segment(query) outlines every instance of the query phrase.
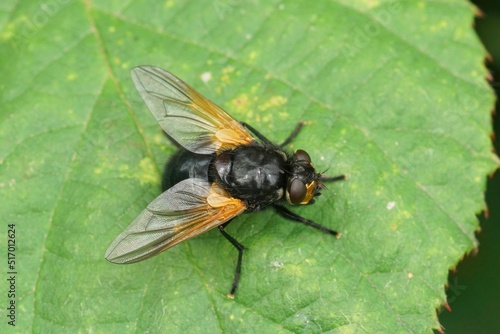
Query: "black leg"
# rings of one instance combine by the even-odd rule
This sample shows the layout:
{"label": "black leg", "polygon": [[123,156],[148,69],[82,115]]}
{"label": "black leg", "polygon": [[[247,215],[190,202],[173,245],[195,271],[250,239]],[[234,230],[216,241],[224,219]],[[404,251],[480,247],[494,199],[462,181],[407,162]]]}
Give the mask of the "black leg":
{"label": "black leg", "polygon": [[326,177],[322,175],[320,178],[320,181],[327,182],[332,182],[346,180],[347,178],[347,176],[345,175],[340,175],[333,177]]}
{"label": "black leg", "polygon": [[[278,146],[280,147],[284,147],[284,146],[289,144],[292,140],[296,138],[305,122],[301,121],[296,125],[296,126],[294,130],[291,134],[283,143]],[[274,144],[270,141],[264,136],[254,128],[248,124],[244,122],[241,122],[241,124],[252,132],[258,138],[264,143],[269,145],[273,145]]]}
{"label": "black leg", "polygon": [[266,144],[273,146],[272,145],[274,144],[270,141],[264,136],[254,128],[248,124],[244,122],[240,122],[244,127],[248,129],[253,133],[257,136],[256,137]]}
{"label": "black leg", "polygon": [[340,237],[340,233],[323,226],[315,222],[302,217],[294,213],[283,206],[278,204],[273,204],[273,206],[277,213],[281,215],[283,217],[290,220],[308,225],[312,227],[316,228],[322,231],[323,232],[336,236],[338,238]]}
{"label": "black leg", "polygon": [[303,121],[299,121],[294,130],[289,136],[283,143],[278,146],[283,147],[289,144],[294,139],[295,139],[300,132],[304,124],[304,122]]}
{"label": "black leg", "polygon": [[234,299],[234,295],[238,286],[239,281],[241,273],[241,268],[244,246],[227,233],[224,229],[230,222],[230,221],[224,224],[223,224],[218,227],[223,236],[238,250],[238,258],[236,268],[232,285],[231,289],[228,295],[229,298]]}

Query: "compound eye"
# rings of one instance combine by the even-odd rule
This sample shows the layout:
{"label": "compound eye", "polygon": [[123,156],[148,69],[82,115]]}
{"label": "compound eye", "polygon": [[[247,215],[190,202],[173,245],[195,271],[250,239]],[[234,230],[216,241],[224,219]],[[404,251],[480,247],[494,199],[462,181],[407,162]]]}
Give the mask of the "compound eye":
{"label": "compound eye", "polygon": [[296,178],[294,179],[293,179],[289,186],[288,190],[290,202],[293,204],[301,204],[303,201],[307,193],[307,189],[304,183],[298,179]]}
{"label": "compound eye", "polygon": [[311,163],[311,159],[308,153],[303,150],[300,149],[295,152],[295,156],[298,162],[299,161],[304,161],[308,163]]}

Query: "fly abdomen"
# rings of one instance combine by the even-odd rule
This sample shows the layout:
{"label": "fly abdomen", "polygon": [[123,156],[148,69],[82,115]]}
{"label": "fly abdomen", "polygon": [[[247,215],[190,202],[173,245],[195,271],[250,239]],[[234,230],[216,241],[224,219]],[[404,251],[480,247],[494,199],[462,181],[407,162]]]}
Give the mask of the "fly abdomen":
{"label": "fly abdomen", "polygon": [[207,155],[196,154],[182,149],[174,154],[167,163],[163,172],[162,185],[162,191],[165,191],[181,181],[190,178],[197,178],[212,182],[211,178],[209,175],[209,169],[212,162],[215,158],[215,154]]}

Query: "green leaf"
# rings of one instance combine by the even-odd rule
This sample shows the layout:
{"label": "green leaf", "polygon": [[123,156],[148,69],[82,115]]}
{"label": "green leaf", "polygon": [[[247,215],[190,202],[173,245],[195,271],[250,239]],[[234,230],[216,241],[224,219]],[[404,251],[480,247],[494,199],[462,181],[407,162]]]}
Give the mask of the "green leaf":
{"label": "green leaf", "polygon": [[[445,302],[444,287],[448,272],[465,253],[477,247],[474,231],[479,228],[475,214],[484,209],[485,177],[500,165],[490,145],[490,113],[495,98],[485,79],[484,58],[486,54],[471,27],[475,8],[463,0],[431,2],[355,1],[177,1],[158,3],[139,1],[122,2],[30,1],[3,4],[1,14],[0,81],[0,193],[2,204],[0,212],[4,225],[15,224],[16,297],[12,299],[3,288],[2,318],[6,322],[10,300],[16,300],[16,332],[187,332],[191,333],[236,332],[428,332],[439,327],[435,310]],[[347,181],[329,185],[314,205],[292,209],[297,213],[343,233],[340,239],[283,219],[269,210],[237,218],[226,230],[245,246],[241,284],[234,301],[226,297],[231,283],[237,252],[217,231],[211,231],[147,261],[127,266],[112,265],[102,258],[108,245],[158,194],[162,167],[176,147],[167,141],[134,88],[129,73],[132,66],[151,64],[171,71],[230,112],[236,119],[250,123],[275,142],[283,141],[300,119],[309,122],[289,149],[306,148],[318,169],[350,176]],[[9,271],[5,260],[1,271]]]}

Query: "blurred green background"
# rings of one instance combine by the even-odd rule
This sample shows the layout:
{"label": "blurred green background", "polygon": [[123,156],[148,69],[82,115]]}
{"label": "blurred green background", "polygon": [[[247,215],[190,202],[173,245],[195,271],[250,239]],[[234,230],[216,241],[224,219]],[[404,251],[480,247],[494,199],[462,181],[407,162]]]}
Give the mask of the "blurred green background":
{"label": "blurred green background", "polygon": [[[479,242],[479,252],[475,254],[469,254],[458,266],[454,272],[450,273],[447,294],[451,313],[443,308],[440,312],[439,317],[445,333],[500,333],[500,244],[499,240],[500,232],[500,172],[489,178],[486,196],[490,215],[480,217],[481,223],[481,230],[477,235]],[[476,19],[475,25],[478,35],[493,58],[487,64],[494,78],[492,84],[498,97],[500,92],[500,0],[474,0],[473,3],[483,12],[483,16]],[[495,114],[494,119],[494,125],[496,137],[495,144],[496,153],[500,152],[500,114]],[[496,110],[500,110],[500,105],[497,99]]]}

